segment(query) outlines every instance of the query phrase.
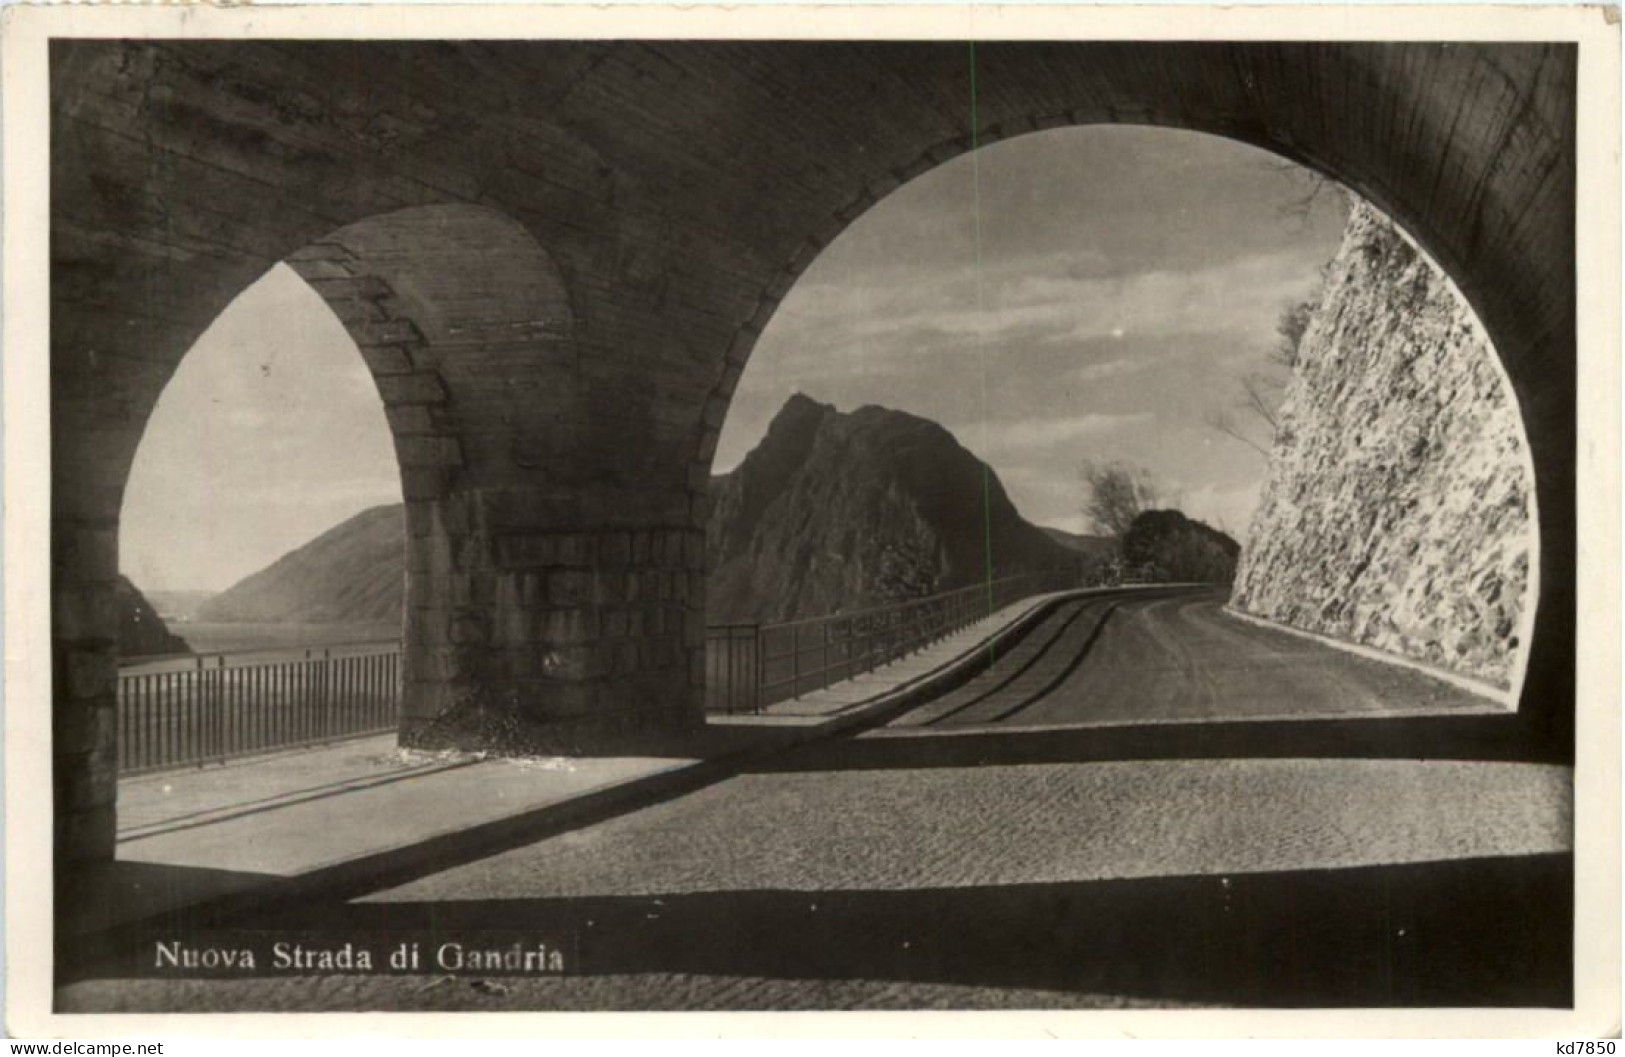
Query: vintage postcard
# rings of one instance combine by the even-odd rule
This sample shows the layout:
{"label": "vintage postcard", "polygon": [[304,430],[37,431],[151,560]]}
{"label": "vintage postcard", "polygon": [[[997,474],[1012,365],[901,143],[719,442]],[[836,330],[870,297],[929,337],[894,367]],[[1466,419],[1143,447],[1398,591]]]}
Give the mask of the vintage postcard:
{"label": "vintage postcard", "polygon": [[345,1034],[465,1034],[1010,1030],[1071,1034],[1609,1036],[1619,1030],[1619,32],[1614,9],[1199,7],[10,7],[4,14],[7,1031],[20,1036],[127,1035],[159,1013],[176,1033]]}

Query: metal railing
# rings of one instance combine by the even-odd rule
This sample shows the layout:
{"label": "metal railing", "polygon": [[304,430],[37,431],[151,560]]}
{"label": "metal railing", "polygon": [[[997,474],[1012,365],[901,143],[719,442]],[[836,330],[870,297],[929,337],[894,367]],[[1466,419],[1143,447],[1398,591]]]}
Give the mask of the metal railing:
{"label": "metal railing", "polygon": [[706,710],[725,713],[758,712],[775,703],[801,696],[878,668],[921,649],[1022,598],[1075,585],[1075,573],[1029,573],[879,608],[775,624],[729,624],[706,628]]}
{"label": "metal railing", "polygon": [[758,691],[762,661],[760,626],[756,624],[727,624],[707,626],[705,647],[706,689],[705,707],[707,711],[731,714],[760,711]]}
{"label": "metal railing", "polygon": [[[124,658],[118,683],[118,761],[120,774],[141,774],[393,730],[397,726],[401,676],[401,645],[396,639],[318,647],[284,647],[211,653]],[[894,605],[786,623],[716,625],[706,628],[706,709],[715,712],[747,714],[876,669],[939,640],[1021,598],[1074,585],[1076,577],[1060,573],[1023,574]]]}
{"label": "metal railing", "polygon": [[314,648],[279,648],[196,655],[128,658],[122,662],[118,688],[118,765],[121,774],[134,774],[208,763],[279,749],[297,747],[393,729],[397,725],[400,678],[400,642],[392,640]]}

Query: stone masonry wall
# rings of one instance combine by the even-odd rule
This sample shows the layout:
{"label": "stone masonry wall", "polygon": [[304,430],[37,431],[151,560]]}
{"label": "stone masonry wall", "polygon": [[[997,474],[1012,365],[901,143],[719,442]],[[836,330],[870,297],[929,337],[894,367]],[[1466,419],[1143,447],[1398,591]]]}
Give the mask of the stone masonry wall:
{"label": "stone masonry wall", "polygon": [[[698,721],[691,702],[703,686],[704,599],[703,536],[685,527],[592,532],[494,531],[476,523],[472,531],[446,534],[444,509],[471,505],[461,502],[408,506],[410,574],[416,583],[405,625],[407,650],[402,725],[403,743],[431,749],[451,747],[500,752],[576,755],[615,748],[641,736],[684,729]],[[484,496],[476,521],[489,521],[504,504]]]}
{"label": "stone masonry wall", "polygon": [[1341,638],[1508,687],[1525,641],[1534,540],[1528,453],[1513,394],[1463,299],[1446,276],[1372,208],[1356,205],[1306,333],[1283,406],[1266,487],[1250,529],[1231,604],[1241,609],[1288,625]]}

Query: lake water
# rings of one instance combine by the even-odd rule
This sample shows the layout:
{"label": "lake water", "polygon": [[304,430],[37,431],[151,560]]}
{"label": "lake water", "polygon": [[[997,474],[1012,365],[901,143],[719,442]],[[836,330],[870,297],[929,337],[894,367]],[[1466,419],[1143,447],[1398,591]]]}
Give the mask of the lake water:
{"label": "lake water", "polygon": [[241,650],[314,646],[323,647],[344,644],[383,641],[399,642],[402,631],[399,621],[380,623],[252,623],[178,622],[170,625],[170,630],[185,639],[195,653],[208,653]]}

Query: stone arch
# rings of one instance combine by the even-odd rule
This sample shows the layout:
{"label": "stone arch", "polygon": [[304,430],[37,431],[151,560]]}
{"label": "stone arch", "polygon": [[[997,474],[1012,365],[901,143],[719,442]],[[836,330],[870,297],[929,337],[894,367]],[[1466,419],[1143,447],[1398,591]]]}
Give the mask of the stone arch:
{"label": "stone arch", "polygon": [[[524,585],[500,578],[502,510],[520,522],[534,502],[525,452],[550,440],[528,435],[574,397],[568,384],[547,385],[549,365],[567,373],[575,364],[574,311],[559,267],[523,226],[493,209],[463,204],[412,206],[347,224],[291,252],[284,260],[323,300],[348,331],[375,381],[391,432],[405,498],[408,542],[402,728],[407,736],[442,713],[482,675],[529,664],[535,643]],[[91,764],[66,794],[84,826],[105,827],[111,820],[117,757],[115,724],[116,612],[111,586],[117,575],[119,511],[130,467],[159,395],[191,345],[172,339],[173,356],[124,366],[117,401],[60,401],[58,429],[74,423],[74,457],[56,471],[71,478],[61,501],[80,508],[95,502],[91,517],[60,518],[54,566],[60,584],[56,615],[64,689],[88,706],[59,716],[57,749],[80,748]],[[246,287],[260,276],[246,266],[230,270]],[[170,338],[207,328],[209,319]],[[88,367],[104,367],[93,350]]]}

